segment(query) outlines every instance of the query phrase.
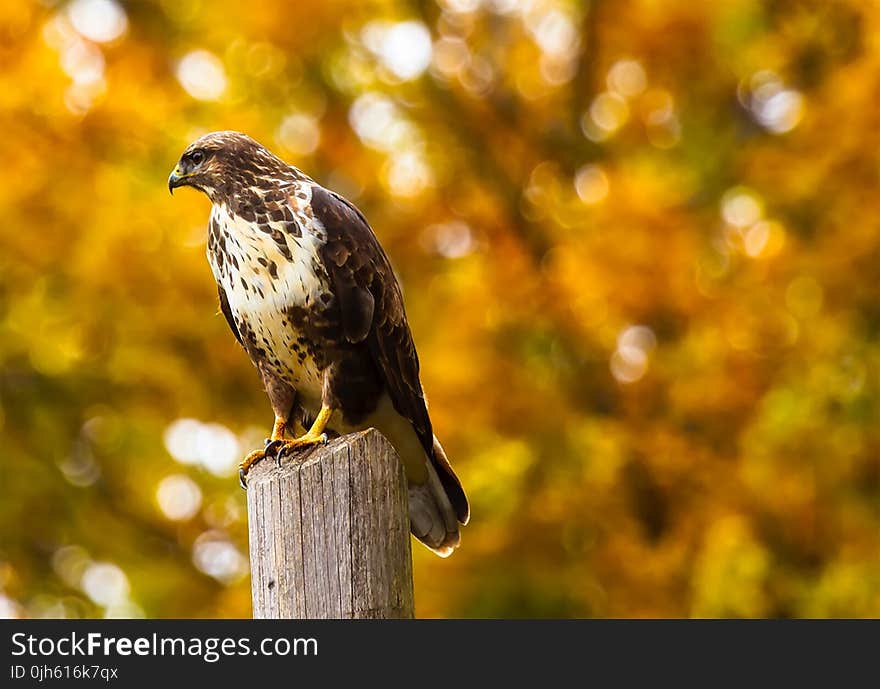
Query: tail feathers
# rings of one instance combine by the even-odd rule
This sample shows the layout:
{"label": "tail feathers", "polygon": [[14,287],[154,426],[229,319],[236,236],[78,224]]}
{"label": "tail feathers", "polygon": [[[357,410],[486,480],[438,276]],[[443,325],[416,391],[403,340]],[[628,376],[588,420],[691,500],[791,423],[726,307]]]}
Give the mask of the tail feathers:
{"label": "tail feathers", "polygon": [[444,492],[452,506],[458,521],[463,525],[468,524],[470,513],[468,501],[460,482],[454,472],[442,446],[436,436],[433,436],[433,464]]}
{"label": "tail feathers", "polygon": [[432,463],[427,462],[428,480],[422,485],[409,484],[409,512],[412,534],[440,557],[448,557],[460,543],[459,521],[445,490]]}

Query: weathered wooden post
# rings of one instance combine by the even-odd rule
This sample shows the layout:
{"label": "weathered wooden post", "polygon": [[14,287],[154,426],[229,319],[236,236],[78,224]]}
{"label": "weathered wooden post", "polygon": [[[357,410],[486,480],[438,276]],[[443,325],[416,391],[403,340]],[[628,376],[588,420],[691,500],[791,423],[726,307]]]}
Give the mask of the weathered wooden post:
{"label": "weathered wooden post", "polygon": [[411,551],[406,478],[395,448],[375,429],[339,438],[284,461],[279,468],[271,459],[259,463],[249,472],[247,493],[253,609],[253,618],[413,618],[413,593]]}

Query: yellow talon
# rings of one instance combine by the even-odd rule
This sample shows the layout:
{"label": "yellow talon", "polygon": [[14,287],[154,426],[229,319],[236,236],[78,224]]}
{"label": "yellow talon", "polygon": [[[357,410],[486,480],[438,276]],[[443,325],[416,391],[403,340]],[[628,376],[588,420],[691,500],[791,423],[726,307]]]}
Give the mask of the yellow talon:
{"label": "yellow talon", "polygon": [[328,438],[324,431],[333,413],[331,408],[323,406],[311,427],[304,435],[293,439],[284,439],[286,420],[276,416],[271,438],[264,449],[253,451],[246,456],[239,466],[239,479],[241,487],[246,489],[247,483],[246,476],[252,466],[268,456],[273,456],[278,460],[283,456],[293,451],[314,445],[327,443]]}

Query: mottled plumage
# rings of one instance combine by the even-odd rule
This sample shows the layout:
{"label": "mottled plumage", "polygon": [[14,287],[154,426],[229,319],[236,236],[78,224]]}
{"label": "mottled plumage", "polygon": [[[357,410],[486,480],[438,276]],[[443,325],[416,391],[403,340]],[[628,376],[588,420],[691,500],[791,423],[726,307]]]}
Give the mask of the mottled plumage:
{"label": "mottled plumage", "polygon": [[[339,434],[374,426],[391,440],[403,460],[410,485],[410,516],[413,534],[440,555],[448,555],[459,542],[459,523],[467,523],[469,512],[466,497],[433,432],[419,377],[419,362],[406,317],[401,291],[388,259],[363,215],[349,201],[321,186],[241,133],[217,132],[202,137],[186,149],[169,181],[169,187],[188,185],[204,191],[213,202],[208,233],[207,253],[218,288],[221,312],[260,373],[277,419],[273,442],[295,448],[297,441],[281,441],[285,428],[292,430],[295,420],[312,429],[301,440],[315,443],[324,427]],[[264,453],[257,451],[251,461],[258,461]]]}

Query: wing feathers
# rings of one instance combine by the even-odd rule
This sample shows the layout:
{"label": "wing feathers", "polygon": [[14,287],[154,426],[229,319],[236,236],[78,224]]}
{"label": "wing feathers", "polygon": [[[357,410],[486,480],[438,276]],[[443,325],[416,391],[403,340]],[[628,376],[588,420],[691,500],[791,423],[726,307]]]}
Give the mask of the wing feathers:
{"label": "wing feathers", "polygon": [[[442,484],[445,499],[454,506],[454,514],[465,524],[469,518],[469,509],[466,497],[442,449],[435,440],[419,376],[419,361],[405,314],[402,295],[389,261],[364,217],[359,210],[337,194],[316,185],[312,189],[312,208],[316,218],[321,221],[327,234],[326,243],[322,251],[324,264],[333,282],[347,339],[354,343],[363,341],[368,347],[396,411],[411,423],[436,473],[433,480]],[[444,529],[442,544],[449,531]]]}
{"label": "wing feathers", "polygon": [[405,315],[401,293],[389,261],[362,214],[346,200],[332,192],[316,185],[312,189],[312,209],[327,233],[326,243],[322,250],[325,265],[333,281],[346,335],[351,342],[365,341],[384,380],[395,409],[412,423],[428,456],[433,454],[433,438],[419,378],[419,362]]}
{"label": "wing feathers", "polygon": [[229,326],[239,343],[243,344],[241,336],[233,317],[229,302],[223,287],[218,284],[219,302],[221,311],[223,314]]}

